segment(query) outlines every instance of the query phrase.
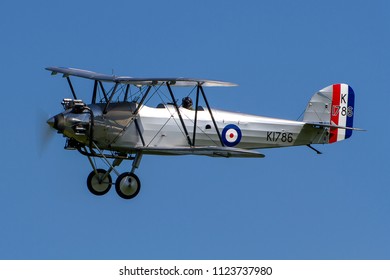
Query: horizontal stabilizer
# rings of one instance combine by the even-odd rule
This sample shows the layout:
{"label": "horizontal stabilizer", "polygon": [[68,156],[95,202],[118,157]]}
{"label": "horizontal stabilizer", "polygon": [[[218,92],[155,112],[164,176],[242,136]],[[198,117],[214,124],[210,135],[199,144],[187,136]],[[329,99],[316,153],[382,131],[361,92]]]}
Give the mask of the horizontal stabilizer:
{"label": "horizontal stabilizer", "polygon": [[350,127],[334,125],[334,124],[317,123],[307,123],[305,124],[321,127],[327,127],[329,128],[350,130],[359,131],[366,131],[365,129]]}
{"label": "horizontal stabilizer", "polygon": [[145,154],[164,155],[201,155],[213,157],[223,157],[230,158],[228,157],[243,158],[264,158],[264,155],[255,151],[243,149],[226,147],[218,147],[211,146],[207,147],[186,147],[180,148],[166,147],[168,148],[160,147],[138,147],[140,151]]}

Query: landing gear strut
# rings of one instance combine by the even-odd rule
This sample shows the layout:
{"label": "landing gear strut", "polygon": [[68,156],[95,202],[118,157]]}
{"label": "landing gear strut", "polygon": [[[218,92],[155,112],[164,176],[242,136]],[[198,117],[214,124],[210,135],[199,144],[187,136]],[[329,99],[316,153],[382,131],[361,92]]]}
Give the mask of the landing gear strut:
{"label": "landing gear strut", "polygon": [[135,157],[133,161],[132,168],[131,172],[126,172],[119,175],[116,181],[115,186],[116,191],[119,196],[125,199],[131,199],[135,197],[139,193],[141,186],[141,184],[139,178],[134,174],[135,170],[139,167],[140,162],[142,158],[142,153],[138,152]]}
{"label": "landing gear strut", "polygon": [[[115,157],[114,161],[111,164],[106,155],[105,155],[99,150],[99,157],[110,167],[107,171],[103,169],[97,169],[95,163],[91,158],[91,154],[87,155],[93,170],[89,175],[87,179],[87,185],[89,190],[92,194],[100,196],[106,194],[110,189],[112,185],[112,179],[110,174],[113,170],[118,177],[115,183],[115,188],[118,195],[122,198],[127,199],[131,199],[137,196],[140,191],[141,185],[140,181],[137,175],[134,174],[136,168],[138,168],[142,157],[142,153],[138,151],[134,157],[125,158],[121,157]],[[118,166],[122,163],[123,159],[132,159],[133,161],[131,172],[125,172],[121,174],[114,168]]]}

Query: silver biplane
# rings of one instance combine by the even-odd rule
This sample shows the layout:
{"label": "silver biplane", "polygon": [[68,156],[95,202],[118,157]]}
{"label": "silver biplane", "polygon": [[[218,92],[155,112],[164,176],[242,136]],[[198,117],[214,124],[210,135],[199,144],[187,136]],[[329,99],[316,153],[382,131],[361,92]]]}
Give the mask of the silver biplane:
{"label": "silver biplane", "polygon": [[[65,149],[76,150],[87,157],[93,169],[87,179],[87,185],[90,192],[96,195],[105,195],[113,184],[111,174],[116,173],[115,188],[119,196],[125,199],[134,198],[139,193],[141,185],[139,178],[134,172],[139,166],[143,155],[200,155],[216,157],[264,158],[263,154],[256,151],[257,149],[306,145],[318,153],[321,153],[311,145],[332,143],[349,138],[357,128],[353,128],[354,106],[354,91],[346,84],[334,84],[319,91],[313,95],[306,108],[302,121],[287,120],[211,109],[204,91],[204,87],[231,87],[237,84],[211,80],[184,78],[138,78],[123,76],[107,75],[74,68],[48,67],[53,75],[60,73],[67,79],[73,98],[67,98],[62,101],[64,111],[50,118],[47,123],[66,137]],[[77,98],[70,76],[85,78],[94,81],[91,103],[87,104]],[[173,87],[190,87],[190,94],[195,95],[195,105],[189,96],[185,96],[180,105],[173,91]],[[116,169],[124,160],[132,160],[131,171],[120,174]],[[160,97],[162,102],[156,106],[147,106],[149,99],[156,94]],[[108,167],[108,171],[97,167],[94,158],[101,158]],[[199,106],[200,102],[204,103],[205,107]]]}

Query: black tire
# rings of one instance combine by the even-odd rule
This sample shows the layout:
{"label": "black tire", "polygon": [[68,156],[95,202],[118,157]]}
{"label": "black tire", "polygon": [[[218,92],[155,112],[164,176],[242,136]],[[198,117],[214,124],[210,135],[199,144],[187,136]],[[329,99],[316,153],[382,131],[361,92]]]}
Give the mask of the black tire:
{"label": "black tire", "polygon": [[94,170],[90,173],[87,179],[87,183],[88,189],[92,194],[99,196],[106,194],[110,190],[112,183],[112,179],[109,173],[102,182],[99,182],[99,177],[97,176],[103,176],[106,172],[106,170],[102,169],[97,169],[97,175]]}
{"label": "black tire", "polygon": [[116,181],[115,186],[116,191],[119,196],[125,199],[131,199],[137,196],[140,190],[141,186],[140,180],[139,179],[134,173],[126,172],[124,173],[123,173],[119,176],[118,177]]}

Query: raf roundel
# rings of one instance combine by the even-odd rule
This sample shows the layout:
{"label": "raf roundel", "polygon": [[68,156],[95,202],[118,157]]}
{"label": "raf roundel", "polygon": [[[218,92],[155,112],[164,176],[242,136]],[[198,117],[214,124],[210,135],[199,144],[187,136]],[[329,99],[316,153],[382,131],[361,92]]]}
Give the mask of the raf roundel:
{"label": "raf roundel", "polygon": [[226,146],[231,147],[236,146],[241,140],[242,135],[241,131],[239,127],[233,124],[226,125],[222,132],[222,138],[223,142]]}

